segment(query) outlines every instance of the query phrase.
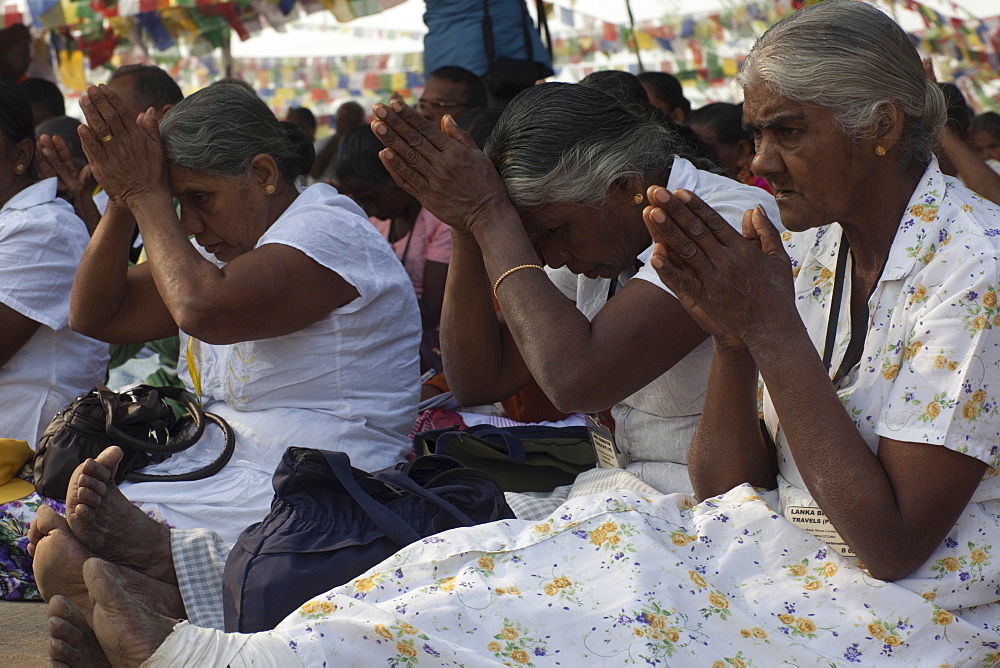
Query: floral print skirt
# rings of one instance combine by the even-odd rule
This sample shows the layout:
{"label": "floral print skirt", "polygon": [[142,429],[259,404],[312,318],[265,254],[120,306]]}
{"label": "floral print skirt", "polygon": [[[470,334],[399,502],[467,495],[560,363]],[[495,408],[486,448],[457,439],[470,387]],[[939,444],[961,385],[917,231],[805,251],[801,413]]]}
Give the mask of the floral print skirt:
{"label": "floral print skirt", "polygon": [[[909,587],[878,580],[775,512],[777,493],[761,493],[746,485],[697,505],[683,494],[659,496],[623,491],[574,498],[543,521],[508,521],[446,532],[411,545],[357,579],[303,604],[270,634],[284,640],[305,665],[330,664],[338,658],[399,666],[504,664],[521,666],[663,664],[715,666],[834,665],[897,663],[912,665],[990,665],[1000,658],[1000,615],[994,605],[980,605],[978,616],[944,608]],[[973,578],[997,578],[995,563],[974,574]]]}

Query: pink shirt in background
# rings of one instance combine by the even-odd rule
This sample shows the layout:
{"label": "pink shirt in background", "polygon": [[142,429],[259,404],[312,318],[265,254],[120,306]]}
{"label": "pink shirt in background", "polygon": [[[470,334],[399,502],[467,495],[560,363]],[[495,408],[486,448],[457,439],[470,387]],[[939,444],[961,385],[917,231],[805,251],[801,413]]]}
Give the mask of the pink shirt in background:
{"label": "pink shirt in background", "polygon": [[[427,209],[422,208],[417,217],[412,232],[391,245],[398,258],[402,260],[405,254],[404,266],[411,281],[418,299],[423,297],[423,278],[425,265],[428,260],[448,264],[450,260],[452,245],[450,230],[448,226],[434,216]],[[384,237],[388,240],[392,221],[369,218],[372,223]],[[414,237],[409,241],[410,236]]]}

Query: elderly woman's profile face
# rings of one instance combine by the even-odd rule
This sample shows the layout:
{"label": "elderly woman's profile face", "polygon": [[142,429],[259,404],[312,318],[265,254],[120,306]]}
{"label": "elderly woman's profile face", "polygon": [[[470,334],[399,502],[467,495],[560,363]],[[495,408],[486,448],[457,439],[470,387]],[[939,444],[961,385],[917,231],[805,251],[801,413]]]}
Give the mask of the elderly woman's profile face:
{"label": "elderly woman's profile face", "polygon": [[194,236],[196,242],[223,262],[228,262],[242,254],[252,250],[271,222],[267,218],[263,200],[262,189],[246,185],[241,180],[229,177],[209,175],[173,165],[169,171],[172,191],[180,204],[181,212],[181,223],[185,232]]}
{"label": "elderly woman's profile face", "polygon": [[627,268],[635,264],[637,255],[650,244],[650,240],[641,219],[641,208],[625,193],[617,193],[609,197],[605,206],[601,208],[569,204],[536,207],[521,212],[521,219],[536,250],[549,266],[557,268],[565,266],[575,274],[582,274],[590,278],[614,278]]}
{"label": "elderly woman's profile face", "polygon": [[831,109],[800,104],[773,92],[766,84],[757,82],[745,88],[744,122],[753,132],[757,152],[750,166],[754,173],[765,179],[774,192],[784,226],[789,230],[798,231],[849,219],[863,199],[868,176],[876,158],[872,142],[856,142],[838,127]]}

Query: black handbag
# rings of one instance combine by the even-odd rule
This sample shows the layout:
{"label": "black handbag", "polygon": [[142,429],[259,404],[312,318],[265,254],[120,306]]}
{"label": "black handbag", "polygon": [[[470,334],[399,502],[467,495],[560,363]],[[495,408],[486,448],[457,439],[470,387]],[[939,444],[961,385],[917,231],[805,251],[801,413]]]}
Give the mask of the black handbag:
{"label": "black handbag", "polygon": [[515,518],[498,485],[487,473],[467,468],[453,458],[433,454],[373,474],[352,467],[346,453],[291,447],[284,454],[273,477],[275,495],[270,513],[262,521],[245,529],[227,559],[223,579],[225,631],[247,633],[273,629],[286,616],[309,599],[353,579],[411,543],[449,529]]}
{"label": "black handbag", "polygon": [[[516,59],[495,56],[495,43],[492,20],[488,5],[489,0],[483,0],[483,39],[488,65],[488,71],[482,78],[487,89],[493,96],[505,100],[510,100],[520,92],[535,85],[536,81],[552,76],[554,72],[550,67],[534,59],[534,50],[530,32],[532,28],[524,0],[519,0],[521,15],[521,24],[526,58]],[[549,49],[551,53],[551,41],[542,1],[536,0],[536,5],[540,32],[544,31],[549,43]]]}
{"label": "black handbag", "polygon": [[[39,440],[33,463],[33,480],[36,491],[43,496],[64,500],[72,472],[86,459],[95,457],[108,446],[115,445],[121,447],[125,454],[117,469],[115,483],[155,481],[189,481],[207,478],[222,469],[231,458],[235,448],[235,436],[230,426],[221,417],[203,411],[195,398],[181,388],[140,385],[126,392],[116,393],[101,384],[63,408],[46,428]],[[137,469],[166,460],[170,455],[183,451],[195,444],[203,434],[207,421],[216,424],[225,434],[225,446],[218,458],[205,467],[180,474],[157,475],[138,473]],[[166,399],[178,402],[186,413],[178,419]]]}

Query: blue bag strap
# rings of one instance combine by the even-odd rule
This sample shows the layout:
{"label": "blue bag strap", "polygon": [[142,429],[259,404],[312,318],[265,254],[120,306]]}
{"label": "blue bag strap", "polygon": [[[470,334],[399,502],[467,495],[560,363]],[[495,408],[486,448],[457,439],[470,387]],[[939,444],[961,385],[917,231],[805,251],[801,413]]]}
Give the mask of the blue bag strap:
{"label": "blue bag strap", "polygon": [[423,538],[411,526],[390,509],[374,499],[362,489],[354,478],[349,456],[346,453],[320,450],[316,450],[323,455],[333,473],[342,486],[375,524],[391,539],[401,546],[406,546]]}
{"label": "blue bag strap", "polygon": [[410,477],[398,470],[387,470],[374,474],[375,478],[403,489],[430,502],[445,511],[464,526],[474,526],[478,524],[451,503],[421,486]]}
{"label": "blue bag strap", "polygon": [[448,431],[437,437],[434,450],[435,454],[447,454],[447,444],[465,434],[472,435],[489,441],[491,437],[498,438],[507,449],[507,461],[519,465],[525,465],[525,453],[519,437],[507,430],[486,425],[479,425],[463,431]]}

